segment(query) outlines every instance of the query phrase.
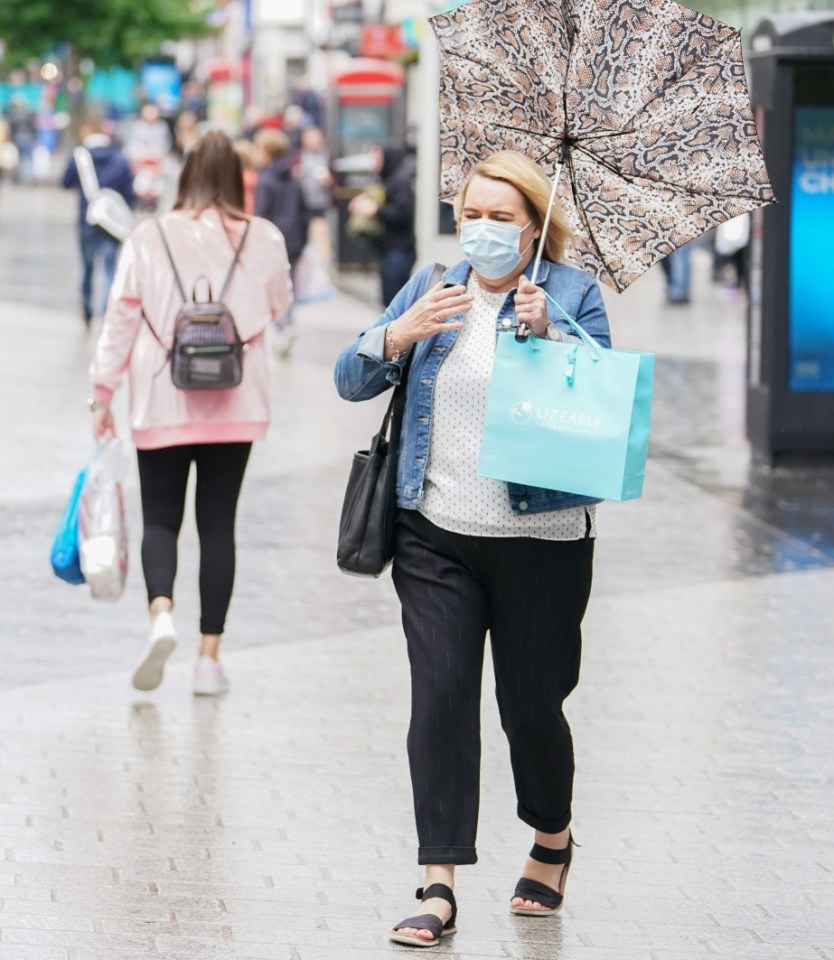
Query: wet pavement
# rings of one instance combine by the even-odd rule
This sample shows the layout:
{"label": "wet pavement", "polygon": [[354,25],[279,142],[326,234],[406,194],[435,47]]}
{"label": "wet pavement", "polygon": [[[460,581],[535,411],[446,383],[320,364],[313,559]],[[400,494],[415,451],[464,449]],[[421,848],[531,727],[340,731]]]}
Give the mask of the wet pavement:
{"label": "wet pavement", "polygon": [[[0,327],[3,337],[0,579],[5,621],[0,656],[0,960],[272,958],[370,960],[404,951],[385,943],[387,925],[409,912],[416,871],[404,742],[407,713],[407,667],[390,578],[372,582],[342,576],[333,562],[335,528],[349,457],[374,431],[382,405],[342,403],[331,386],[332,361],[345,342],[374,318],[369,286],[298,310],[299,338],[289,361],[273,360],[274,429],[254,453],[240,509],[238,581],[224,651],[233,693],[219,702],[194,701],[189,684],[196,640],[196,536],[192,520],[183,528],[177,607],[181,644],[162,689],[143,697],[126,680],[145,631],[138,552],[139,512],[135,477],[128,482],[132,572],[122,601],[103,605],[50,576],[48,546],[75,472],[89,454],[86,371],[93,341],[78,319],[72,196],[44,189],[0,193]],[[834,718],[831,598],[834,580],[834,490],[829,466],[771,469],[751,463],[743,429],[744,309],[710,285],[707,260],[697,259],[693,304],[665,308],[659,271],[640,280],[623,297],[607,296],[617,346],[654,350],[658,356],[652,452],[643,500],[601,507],[595,589],[586,625],[582,682],[569,703],[578,759],[574,830],[580,843],[564,914],[554,921],[511,919],[505,907],[530,838],[515,818],[506,751],[490,696],[485,696],[483,801],[478,866],[459,871],[460,932],[435,952],[463,958],[513,957],[523,960],[834,960]]]}

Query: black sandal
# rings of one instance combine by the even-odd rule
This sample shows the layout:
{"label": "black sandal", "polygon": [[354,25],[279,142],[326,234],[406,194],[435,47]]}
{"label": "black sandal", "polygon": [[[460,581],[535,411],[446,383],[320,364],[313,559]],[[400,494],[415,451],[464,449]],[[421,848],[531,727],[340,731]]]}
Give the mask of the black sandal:
{"label": "black sandal", "polygon": [[[447,885],[440,883],[435,883],[426,888],[419,888],[416,892],[417,899],[423,901],[433,898],[441,898],[447,901],[452,907],[452,913],[450,919],[444,924],[441,918],[433,914],[425,914],[407,918],[396,925],[389,934],[389,939],[394,942],[415,947],[429,947],[437,945],[443,937],[456,933],[456,922],[457,907],[453,891]],[[433,939],[427,940],[411,935],[401,934],[397,932],[403,928],[425,929],[430,931],[433,935]]]}
{"label": "black sandal", "polygon": [[511,905],[510,912],[515,915],[528,916],[550,916],[556,914],[562,907],[567,880],[572,858],[573,838],[569,836],[568,845],[562,849],[553,849],[534,843],[529,855],[531,859],[547,864],[556,865],[564,865],[558,890],[534,880],[523,877],[517,883],[513,897],[540,903],[542,908],[537,908]]}

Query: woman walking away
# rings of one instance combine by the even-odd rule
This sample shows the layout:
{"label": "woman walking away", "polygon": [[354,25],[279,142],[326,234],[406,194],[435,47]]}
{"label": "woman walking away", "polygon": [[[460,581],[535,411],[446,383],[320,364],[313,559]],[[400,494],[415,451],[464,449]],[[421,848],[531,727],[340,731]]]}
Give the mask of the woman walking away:
{"label": "woman walking away", "polygon": [[[124,244],[91,370],[94,437],[102,440],[116,434],[110,401],[126,370],[130,386],[130,421],[138,458],[144,527],[142,557],[151,620],[149,637],[131,681],[138,690],[153,690],[162,681],[165,662],[177,643],[172,617],[178,536],[184,513],[187,480],[192,462],[196,465],[196,519],[200,542],[201,645],[194,680],[194,693],[210,695],[228,691],[228,680],[218,658],[235,572],[234,514],[252,443],[265,435],[269,419],[269,393],[264,331],[275,318],[287,312],[292,296],[284,239],[271,223],[244,214],[241,164],[227,135],[217,131],[208,133],[189,153],[180,178],[178,199],[172,213],[141,223]],[[223,299],[245,344],[241,384],[223,389],[181,389],[173,384],[170,368],[175,320],[188,290],[197,296],[207,281],[217,297],[228,277]]]}
{"label": "woman walking away", "polygon": [[579,341],[544,294],[549,294],[605,347],[611,342],[599,285],[585,273],[559,263],[569,232],[558,210],[549,226],[537,280],[532,282],[532,260],[546,217],[551,184],[539,166],[518,152],[501,152],[475,167],[454,205],[465,260],[446,272],[442,282],[426,290],[431,267],[420,270],[397,295],[378,322],[343,351],[337,361],[336,384],[344,399],[367,400],[399,381],[405,361],[412,354],[397,470],[397,537],[393,576],[401,607],[411,669],[412,708],[408,747],[418,838],[418,863],[426,867],[421,910],[392,928],[392,941],[427,948],[455,931],[457,908],[453,891],[456,865],[475,864],[480,772],[480,692],[486,632],[490,634],[499,709],[509,743],[520,819],[534,830],[534,842],[509,905],[513,914],[551,916],[561,907],[573,848],[570,830],[574,762],[571,734],[561,706],[578,681],[582,622],[590,591],[596,522],[594,500],[570,494],[509,484],[477,475],[477,462],[497,337],[514,335],[521,322],[538,338]]}

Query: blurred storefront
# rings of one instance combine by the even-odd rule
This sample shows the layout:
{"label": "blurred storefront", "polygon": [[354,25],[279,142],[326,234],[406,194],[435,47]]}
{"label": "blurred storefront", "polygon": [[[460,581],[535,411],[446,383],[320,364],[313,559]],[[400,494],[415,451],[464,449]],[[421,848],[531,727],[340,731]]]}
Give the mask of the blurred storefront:
{"label": "blurred storefront", "polygon": [[316,46],[320,14],[325,4],[319,0],[251,0],[252,26],[252,69],[250,101],[270,114],[281,108],[296,81],[309,71]]}
{"label": "blurred storefront", "polygon": [[[251,70],[251,102],[256,109],[268,115],[278,112],[302,89],[309,88],[321,94],[325,105],[324,122],[333,157],[348,157],[364,153],[373,144],[392,139],[404,140],[409,131],[415,141],[423,140],[415,121],[426,110],[418,64],[420,44],[427,29],[426,17],[434,12],[434,5],[417,0],[407,3],[390,0],[250,0],[252,17]],[[373,262],[374,258],[345,234],[345,204],[368,180],[370,172],[352,170],[341,175],[338,187],[337,247],[341,262],[359,267]],[[436,116],[430,120],[436,137]]]}
{"label": "blurred storefront", "polygon": [[398,64],[371,58],[352,58],[344,69],[332,73],[327,99],[328,141],[334,157],[349,158],[346,164],[340,168],[335,192],[336,208],[336,246],[338,262],[343,269],[363,269],[375,265],[378,259],[375,240],[351,231],[348,205],[353,198],[368,189],[371,183],[376,181],[376,174],[363,160],[372,146],[395,140],[404,142],[406,114],[403,101],[405,72]]}
{"label": "blurred storefront", "polygon": [[238,136],[243,123],[244,77],[245,64],[240,60],[223,57],[216,57],[202,64],[201,73],[205,84],[206,98],[206,118],[211,124],[224,130],[231,136]]}

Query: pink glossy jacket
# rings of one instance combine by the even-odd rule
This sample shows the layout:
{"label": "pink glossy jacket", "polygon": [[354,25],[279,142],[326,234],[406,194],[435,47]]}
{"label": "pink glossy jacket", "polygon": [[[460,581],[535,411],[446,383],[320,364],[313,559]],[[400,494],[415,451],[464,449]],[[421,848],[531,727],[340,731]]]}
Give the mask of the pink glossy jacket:
{"label": "pink glossy jacket", "polygon": [[[151,219],[140,223],[123,245],[91,371],[94,398],[107,403],[127,372],[132,437],[139,450],[194,443],[247,442],[263,438],[270,418],[265,332],[270,322],[284,315],[292,302],[292,287],[284,240],[279,230],[266,220],[253,217],[244,249],[224,299],[235,319],[241,338],[249,343],[244,353],[242,382],[238,387],[219,391],[183,391],[173,385],[165,352],[143,318],[143,311],[164,344],[170,347],[175,317],[182,301],[157,228]],[[222,218],[216,209],[207,209],[197,219],[189,212],[171,212],[160,218],[186,292],[189,296],[198,277],[207,276],[217,297],[233,257],[232,239],[237,244],[245,223]]]}

